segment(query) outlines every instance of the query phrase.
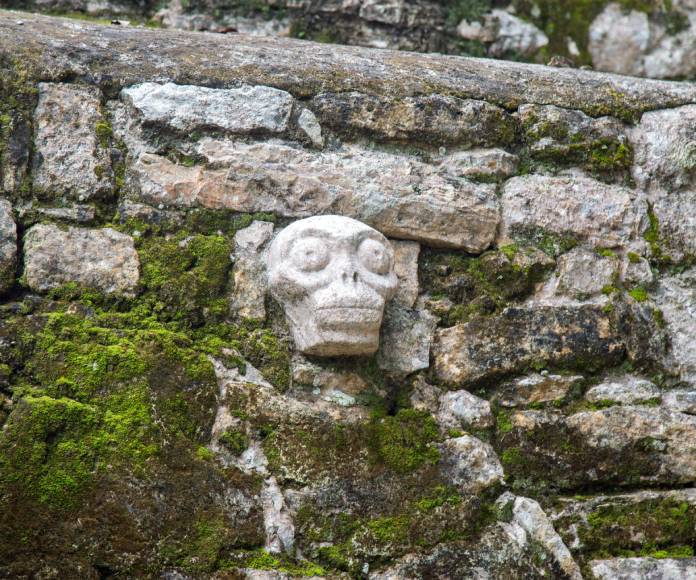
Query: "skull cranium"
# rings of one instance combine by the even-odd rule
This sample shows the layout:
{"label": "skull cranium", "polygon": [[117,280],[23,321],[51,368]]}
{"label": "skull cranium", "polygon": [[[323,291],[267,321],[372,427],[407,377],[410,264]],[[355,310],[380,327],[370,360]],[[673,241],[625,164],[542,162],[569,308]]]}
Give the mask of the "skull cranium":
{"label": "skull cranium", "polygon": [[398,280],[394,272],[394,252],[388,240],[380,233],[359,221],[341,216],[328,215],[311,217],[294,222],[280,233],[272,243],[268,256],[269,287],[272,294],[284,307],[297,349],[304,353],[323,356],[372,354],[379,347],[379,334],[385,303],[394,294]]}

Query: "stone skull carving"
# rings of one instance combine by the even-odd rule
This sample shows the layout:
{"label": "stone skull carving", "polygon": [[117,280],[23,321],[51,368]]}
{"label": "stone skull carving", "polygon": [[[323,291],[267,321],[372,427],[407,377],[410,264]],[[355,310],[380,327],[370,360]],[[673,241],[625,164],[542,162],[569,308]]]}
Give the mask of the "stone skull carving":
{"label": "stone skull carving", "polygon": [[343,216],[327,215],[307,218],[292,223],[277,236],[270,247],[267,260],[270,292],[283,305],[298,350],[307,354],[323,356],[350,355],[362,355],[374,353],[379,345],[379,334],[385,303],[394,294],[398,280],[394,272],[394,253],[389,241],[379,232],[360,222]]}

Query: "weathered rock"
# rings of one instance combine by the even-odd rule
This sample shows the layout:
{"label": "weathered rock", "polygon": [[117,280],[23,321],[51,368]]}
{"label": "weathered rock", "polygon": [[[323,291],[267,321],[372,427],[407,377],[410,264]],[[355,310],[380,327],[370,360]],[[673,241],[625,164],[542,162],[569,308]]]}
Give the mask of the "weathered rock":
{"label": "weathered rock", "polygon": [[668,364],[669,368],[681,378],[692,386],[696,385],[696,307],[696,269],[693,268],[679,275],[662,278],[655,296],[655,303],[662,313],[671,344],[671,356]]}
{"label": "weathered rock", "polygon": [[696,255],[696,190],[692,191],[677,192],[660,196],[654,203],[652,208],[654,217],[658,225],[659,235],[659,249],[665,256],[669,256],[673,261],[678,262],[689,256]]}
{"label": "weathered rock", "polygon": [[625,188],[606,184],[586,177],[551,177],[536,175],[511,178],[504,186],[502,198],[502,219],[499,237],[499,244],[511,240],[517,235],[524,235],[539,229],[553,234],[571,236],[598,247],[611,247],[624,245],[636,233],[638,219],[632,207],[630,191]]}
{"label": "weathered rock", "polygon": [[506,468],[506,476],[526,485],[568,490],[597,485],[685,485],[693,482],[696,465],[696,417],[657,407],[617,405],[602,410],[581,412],[567,417],[558,412],[529,410],[513,412],[503,426],[501,457]]}
{"label": "weathered rock", "polygon": [[[637,449],[637,455],[644,454],[649,457],[649,462],[644,465],[645,471],[639,475],[639,480],[649,482],[684,484],[694,482],[696,470],[696,417],[659,408],[620,406],[615,406],[604,410],[578,413],[568,418],[567,423],[589,449],[594,449],[598,456],[607,452],[616,454],[616,459],[630,465],[640,461],[637,456],[631,457],[631,448]],[[608,466],[599,461],[596,467],[598,474]],[[594,475],[591,471],[587,473],[590,480],[594,479]],[[602,481],[600,475],[597,480]]]}
{"label": "weathered rock", "polygon": [[307,137],[315,147],[321,148],[324,144],[324,140],[322,135],[321,126],[312,112],[308,109],[303,109],[297,120],[297,124],[299,128]]}
{"label": "weathered rock", "polygon": [[550,374],[545,371],[540,374],[534,373],[502,384],[496,391],[495,399],[498,405],[505,407],[514,407],[542,403],[549,403],[563,400],[570,396],[580,385],[585,378],[580,375],[566,375]]}
{"label": "weathered rock", "polygon": [[420,252],[420,246],[417,242],[399,241],[391,241],[394,250],[395,260],[394,269],[398,279],[398,286],[393,300],[408,308],[413,308],[419,293],[418,270],[418,259]]}
{"label": "weathered rock", "polygon": [[684,6],[689,12],[678,10],[679,6],[676,2],[666,10],[652,15],[636,9],[628,11],[619,3],[610,3],[593,21],[589,30],[589,50],[595,67],[601,70],[623,74],[656,78],[691,78],[696,70],[694,63],[696,52],[693,41],[694,35],[694,6]]}
{"label": "weathered rock", "polygon": [[235,236],[234,267],[233,271],[234,287],[231,306],[238,316],[245,318],[264,320],[266,315],[265,305],[266,285],[266,271],[263,251],[273,234],[274,225],[269,222],[255,221],[249,226],[236,232]]}
{"label": "weathered rock", "polygon": [[264,483],[260,496],[264,514],[264,526],[266,534],[266,548],[269,553],[279,554],[284,552],[291,555],[294,545],[294,525],[291,516],[287,510],[282,492],[275,478],[270,476]]}
{"label": "weathered rock", "polygon": [[0,293],[4,292],[14,284],[17,264],[17,237],[16,226],[14,220],[11,202],[0,198]]}
{"label": "weathered rock", "polygon": [[6,137],[0,161],[0,191],[7,193],[12,193],[18,190],[26,178],[30,154],[32,135],[31,127],[27,120],[16,114],[9,113],[0,124],[0,129]]}
{"label": "weathered rock", "polygon": [[534,25],[519,18],[504,10],[494,9],[486,18],[486,26],[493,28],[495,38],[488,50],[490,56],[497,57],[503,57],[507,55],[522,56],[532,56],[541,48],[547,45],[549,41],[548,37]]}
{"label": "weathered rock", "polygon": [[86,229],[74,227],[63,229],[53,225],[36,225],[27,232],[24,242],[25,260],[24,274],[29,287],[36,291],[45,291],[70,283],[92,288],[108,293],[116,293],[130,295],[134,294],[139,278],[139,259],[131,237],[109,228],[99,229]]}
{"label": "weathered rock", "polygon": [[288,92],[264,86],[246,86],[230,89],[214,89],[191,85],[148,83],[139,84],[122,90],[120,98],[133,109],[145,125],[171,129],[186,134],[196,131],[211,130],[242,134],[260,132],[283,133],[288,127],[294,99]]}
{"label": "weathered rock", "polygon": [[[93,79],[110,79],[111,86],[121,87],[164,78],[180,84],[199,82],[208,86],[228,86],[234,83],[271,86],[287,90],[297,96],[313,96],[323,91],[340,92],[357,91],[381,95],[450,94],[462,98],[482,99],[512,109],[524,103],[540,103],[578,109],[595,116],[611,114],[624,118],[634,116],[636,112],[673,107],[696,101],[696,90],[690,84],[640,80],[581,70],[541,67],[517,62],[499,61],[493,62],[431,54],[386,53],[373,49],[308,43],[296,40],[237,35],[233,44],[225,35],[215,36],[179,31],[154,31],[135,27],[109,26],[31,15],[3,15],[0,50],[27,64],[27,70],[36,72],[36,81],[49,69],[53,78],[64,78],[76,70],[89,70]],[[71,59],[64,59],[64,48],[70,46]]]}
{"label": "weathered rock", "polygon": [[456,177],[464,177],[468,179],[504,179],[510,177],[516,173],[519,162],[518,156],[501,149],[495,148],[493,149],[475,149],[456,152],[442,158],[442,163],[450,174]]}
{"label": "weathered rock", "polygon": [[390,372],[407,374],[429,367],[430,361],[430,348],[436,324],[436,318],[426,310],[420,310],[404,308],[397,303],[392,303],[387,307],[380,337],[380,348],[378,354],[378,363],[381,369]]}
{"label": "weathered rock", "polygon": [[677,389],[665,392],[662,397],[662,402],[664,407],[680,412],[693,415],[696,415],[696,390],[682,389]]}
{"label": "weathered rock", "polygon": [[514,135],[514,121],[503,109],[484,101],[467,100],[439,95],[395,99],[355,92],[347,93],[323,93],[315,97],[310,104],[322,124],[343,132],[362,131],[384,140],[406,140],[447,144],[454,143],[467,147],[496,145],[509,143]]}
{"label": "weathered rock", "polygon": [[499,219],[498,203],[493,186],[448,178],[439,169],[404,156],[372,151],[354,145],[346,146],[336,152],[308,152],[279,142],[249,143],[203,139],[197,149],[208,160],[209,167],[183,167],[157,155],[143,154],[131,168],[132,181],[140,197],[148,203],[180,207],[198,206],[248,212],[269,211],[283,216],[298,217],[332,212],[356,218],[393,237],[420,241],[436,246],[461,248],[479,253],[492,243]]}
{"label": "weathered rock", "polygon": [[501,315],[489,318],[479,318],[463,324],[437,331],[433,350],[435,371],[438,378],[449,383],[465,384],[488,379],[521,370],[533,364],[545,364],[571,366],[608,365],[619,360],[623,352],[623,347],[612,331],[607,316],[600,308],[592,306],[574,307],[507,308]]}
{"label": "weathered rock", "polygon": [[672,547],[690,545],[694,536],[693,523],[696,519],[696,490],[691,488],[676,490],[649,490],[620,494],[605,494],[575,497],[561,497],[549,512],[555,527],[576,555],[586,561],[601,557],[619,556],[623,553],[645,551],[661,545],[667,554]]}
{"label": "weathered rock", "polygon": [[487,428],[493,425],[494,421],[489,402],[473,395],[464,390],[446,392],[439,397],[439,406],[436,418],[439,424],[446,429],[476,429]]}
{"label": "weathered rock", "polygon": [[469,435],[465,435],[450,439],[439,445],[441,455],[440,464],[443,476],[449,484],[459,489],[461,493],[477,493],[493,485],[501,483],[503,479],[503,470],[499,460],[493,449],[489,444]]}
{"label": "weathered rock", "polygon": [[611,3],[595,19],[592,23],[589,30],[589,42],[588,49],[591,55],[594,66],[601,70],[624,74],[639,75],[643,72],[642,59],[649,46],[650,36],[650,30],[648,18],[646,13],[634,10],[626,11],[619,3]]}
{"label": "weathered rock", "polygon": [[551,105],[545,106],[531,104],[521,106],[517,113],[522,129],[523,139],[528,145],[531,153],[534,158],[563,166],[579,165],[595,172],[623,171],[630,166],[631,155],[627,137],[622,123],[612,117],[593,118],[582,112]]}
{"label": "weathered rock", "polygon": [[693,187],[696,183],[696,109],[696,105],[690,105],[679,108],[648,112],[642,116],[640,121],[629,135],[634,149],[633,177],[639,186],[654,191],[667,191],[671,193],[688,187]]}
{"label": "weathered rock", "polygon": [[531,539],[541,545],[556,561],[567,578],[575,580],[582,580],[582,575],[579,566],[574,560],[570,552],[537,501],[523,497],[516,497],[514,501],[512,511],[513,517],[512,521],[522,527]]}
{"label": "weathered rock", "polygon": [[602,289],[613,284],[619,265],[618,260],[612,257],[602,257],[591,251],[584,248],[576,248],[561,256],[558,261],[558,292],[573,297],[584,298],[601,293]]}
{"label": "weathered rock", "polygon": [[696,558],[674,559],[658,559],[649,557],[643,558],[618,558],[610,560],[595,560],[590,563],[590,568],[595,577],[601,580],[632,580],[638,578],[646,580],[684,580],[696,578]]}
{"label": "weathered rock", "polygon": [[588,390],[585,396],[587,400],[594,403],[603,402],[609,402],[623,404],[639,404],[649,402],[659,401],[661,394],[660,390],[650,381],[629,375],[609,381],[600,383]]}
{"label": "weathered rock", "polygon": [[621,266],[621,279],[626,287],[642,286],[647,287],[651,286],[654,282],[655,278],[649,262],[644,258],[633,255],[626,260],[624,260]]}
{"label": "weathered rock", "polygon": [[[39,99],[34,118],[35,124],[34,147],[33,188],[50,198],[61,198],[65,196],[80,201],[107,196],[112,192],[112,174],[109,151],[103,142],[104,136],[107,140],[112,129],[100,112],[100,92],[97,88],[61,83],[39,83]],[[103,136],[100,143],[98,132]]]}

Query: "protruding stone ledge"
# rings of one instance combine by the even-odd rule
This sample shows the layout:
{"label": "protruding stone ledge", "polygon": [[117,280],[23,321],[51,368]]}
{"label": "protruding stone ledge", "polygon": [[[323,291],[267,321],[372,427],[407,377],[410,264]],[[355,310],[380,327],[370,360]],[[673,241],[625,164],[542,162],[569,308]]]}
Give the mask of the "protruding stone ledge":
{"label": "protruding stone ledge", "polygon": [[267,85],[286,90],[297,96],[314,96],[324,91],[340,92],[359,91],[371,94],[411,96],[438,94],[462,98],[480,99],[512,109],[524,103],[549,104],[581,110],[593,116],[611,115],[625,119],[636,118],[641,112],[696,103],[696,88],[693,84],[643,80],[583,70],[555,68],[511,62],[308,43],[304,41],[237,35],[221,35],[103,25],[22,13],[0,12],[0,52],[21,63],[35,80],[53,81],[68,78],[99,85],[113,97],[122,88],[139,82],[168,80],[182,84],[198,84],[213,87],[232,87],[242,83]]}

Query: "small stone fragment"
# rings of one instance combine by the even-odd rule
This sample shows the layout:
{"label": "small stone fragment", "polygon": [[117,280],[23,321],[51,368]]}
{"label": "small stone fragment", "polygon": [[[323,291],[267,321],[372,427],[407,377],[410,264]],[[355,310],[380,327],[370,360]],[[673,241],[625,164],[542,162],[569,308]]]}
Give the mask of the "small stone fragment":
{"label": "small stone fragment", "polygon": [[665,392],[662,397],[662,403],[664,407],[680,412],[692,415],[696,415],[696,390],[682,389],[677,389]]}
{"label": "small stone fragment", "polygon": [[543,32],[531,23],[521,19],[505,10],[495,9],[486,17],[486,25],[495,29],[495,39],[488,51],[491,57],[503,57],[507,55],[522,55],[531,57],[541,48],[549,44],[549,39]]}
{"label": "small stone fragment", "polygon": [[271,222],[254,221],[251,225],[235,232],[234,266],[233,270],[234,288],[231,306],[240,318],[264,320],[266,316],[265,306],[266,272],[263,251],[273,234],[274,226]]}
{"label": "small stone fragment", "polygon": [[436,318],[426,310],[419,310],[404,308],[397,303],[393,303],[387,306],[382,327],[378,357],[379,368],[389,372],[407,374],[429,367],[430,348],[436,324]]}
{"label": "small stone fragment", "polygon": [[395,260],[394,269],[398,279],[398,284],[396,293],[393,300],[408,308],[413,308],[419,293],[418,270],[418,260],[420,252],[420,244],[408,241],[390,241],[394,249]]}
{"label": "small stone fragment", "polygon": [[567,578],[574,580],[582,580],[583,576],[578,565],[573,558],[569,550],[554,528],[548,517],[537,502],[529,498],[519,497],[514,499],[513,512],[513,521],[521,526],[527,533],[533,541],[541,545],[548,553],[552,555]]}
{"label": "small stone fragment", "polygon": [[493,426],[494,420],[489,402],[473,395],[465,390],[445,392],[440,398],[438,411],[436,418],[439,424],[446,429],[467,429],[472,428],[481,429]]}
{"label": "small stone fragment", "polygon": [[545,373],[534,373],[505,383],[500,387],[495,396],[497,404],[504,407],[511,407],[524,406],[536,403],[549,403],[562,400],[569,396],[572,392],[585,378],[580,375],[561,375]]}
{"label": "small stone fragment", "polygon": [[143,123],[165,127],[186,133],[213,129],[242,134],[264,131],[274,133],[282,133],[287,129],[294,100],[290,94],[281,90],[264,86],[246,86],[230,89],[214,89],[192,85],[162,84],[146,82],[122,90],[121,99],[139,113]]}
{"label": "small stone fragment", "polygon": [[603,382],[589,389],[585,396],[588,401],[595,403],[608,401],[621,404],[639,404],[659,400],[661,393],[659,389],[650,381],[629,375],[627,375],[618,379],[607,382]]}
{"label": "small stone fragment", "polygon": [[455,486],[462,493],[478,493],[491,486],[502,482],[504,473],[500,462],[491,445],[469,435],[464,435],[460,437],[448,439],[438,446],[441,454],[440,467],[444,477],[449,484]]}
{"label": "small stone fragment", "polygon": [[303,109],[297,121],[298,126],[310,140],[315,147],[320,148],[325,144],[322,135],[321,127],[314,114],[308,109]]}
{"label": "small stone fragment", "polygon": [[40,224],[32,227],[27,233],[24,241],[25,259],[25,275],[27,283],[33,291],[45,291],[70,283],[92,288],[108,293],[115,293],[133,295],[139,280],[139,259],[131,237],[109,228],[99,229],[86,229],[74,227],[63,229],[56,226]]}
{"label": "small stone fragment", "polygon": [[14,284],[17,255],[17,234],[12,210],[12,206],[8,200],[0,199],[0,293],[6,291]]}
{"label": "small stone fragment", "polygon": [[51,198],[60,198],[64,196],[80,201],[107,196],[112,192],[112,174],[109,148],[99,139],[109,138],[112,129],[100,110],[100,91],[93,87],[59,83],[39,83],[39,100],[34,116],[35,124],[33,182],[34,189]]}
{"label": "small stone fragment", "polygon": [[518,156],[501,149],[475,149],[453,153],[443,158],[442,163],[450,174],[457,177],[464,177],[468,179],[504,179],[510,177],[516,173],[519,162]]}

